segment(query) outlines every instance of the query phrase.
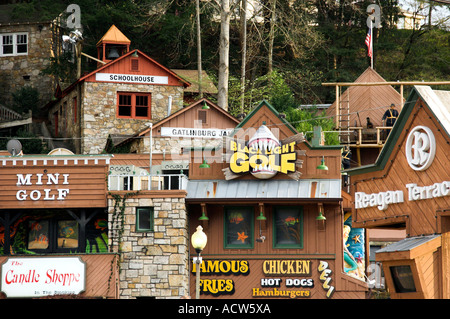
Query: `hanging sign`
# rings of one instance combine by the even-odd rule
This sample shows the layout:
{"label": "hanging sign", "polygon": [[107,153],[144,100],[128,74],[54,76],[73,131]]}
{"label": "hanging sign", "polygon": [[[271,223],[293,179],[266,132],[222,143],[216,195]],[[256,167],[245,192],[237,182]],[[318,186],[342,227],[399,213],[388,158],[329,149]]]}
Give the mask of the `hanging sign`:
{"label": "hanging sign", "polygon": [[53,295],[79,294],[85,290],[86,265],[80,258],[76,257],[44,258],[8,258],[1,268],[1,290],[8,297],[39,297]]}
{"label": "hanging sign", "polygon": [[247,145],[234,141],[230,141],[230,150],[234,152],[230,159],[230,170],[236,174],[249,172],[258,179],[268,179],[273,177],[279,172],[286,174],[295,172],[296,169],[295,164],[296,159],[295,142],[282,145],[279,141],[265,125],[262,125],[256,132],[254,136],[250,139]]}

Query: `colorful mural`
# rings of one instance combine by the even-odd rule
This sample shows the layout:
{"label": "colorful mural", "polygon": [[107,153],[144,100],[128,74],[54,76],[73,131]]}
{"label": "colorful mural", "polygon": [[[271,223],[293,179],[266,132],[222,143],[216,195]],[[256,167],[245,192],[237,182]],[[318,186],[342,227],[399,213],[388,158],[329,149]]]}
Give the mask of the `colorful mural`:
{"label": "colorful mural", "polygon": [[365,276],[365,234],[363,228],[352,228],[352,217],[351,213],[346,213],[344,217],[344,224],[343,228],[344,234],[344,270],[347,274],[360,279],[364,280]]}
{"label": "colorful mural", "polygon": [[[61,212],[54,212],[45,210],[34,213],[25,213],[18,215],[17,220],[10,226],[10,245],[9,254],[13,255],[28,254],[35,254],[53,252],[48,250],[66,249],[70,252],[81,252],[80,249],[84,249],[84,253],[101,253],[108,252],[108,240],[107,217],[105,214],[99,214],[95,217],[86,225],[85,234],[86,241],[84,246],[79,244],[80,227],[78,223],[68,216],[65,218],[61,219]],[[5,255],[5,226],[0,222],[0,255]]]}

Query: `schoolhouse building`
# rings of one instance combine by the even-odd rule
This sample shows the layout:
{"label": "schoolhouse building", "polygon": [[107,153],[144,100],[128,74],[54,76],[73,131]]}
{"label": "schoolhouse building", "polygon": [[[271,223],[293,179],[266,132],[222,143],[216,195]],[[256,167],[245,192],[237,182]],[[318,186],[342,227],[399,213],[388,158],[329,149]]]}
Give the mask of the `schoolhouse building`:
{"label": "schoolhouse building", "polygon": [[99,67],[92,72],[83,76],[62,91],[56,102],[51,102],[48,108],[48,119],[52,135],[56,137],[69,138],[73,141],[72,149],[75,153],[88,154],[100,154],[104,149],[109,135],[132,135],[144,129],[147,124],[157,122],[183,107],[183,89],[191,85],[173,72],[137,49],[129,51],[130,42],[117,27],[113,25],[97,44],[98,52]]}

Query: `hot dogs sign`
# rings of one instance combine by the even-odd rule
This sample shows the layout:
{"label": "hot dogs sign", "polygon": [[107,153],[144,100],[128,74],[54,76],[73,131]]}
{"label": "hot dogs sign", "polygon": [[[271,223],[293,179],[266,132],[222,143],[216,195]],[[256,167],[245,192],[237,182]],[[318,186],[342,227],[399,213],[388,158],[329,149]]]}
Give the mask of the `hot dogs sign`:
{"label": "hot dogs sign", "polygon": [[230,159],[230,169],[234,174],[250,173],[255,177],[259,179],[269,179],[273,177],[279,172],[286,174],[295,172],[296,168],[295,163],[296,159],[295,142],[288,143],[283,145],[264,124],[262,125],[250,139],[246,145],[242,143],[232,140],[229,145],[230,149],[233,153]]}

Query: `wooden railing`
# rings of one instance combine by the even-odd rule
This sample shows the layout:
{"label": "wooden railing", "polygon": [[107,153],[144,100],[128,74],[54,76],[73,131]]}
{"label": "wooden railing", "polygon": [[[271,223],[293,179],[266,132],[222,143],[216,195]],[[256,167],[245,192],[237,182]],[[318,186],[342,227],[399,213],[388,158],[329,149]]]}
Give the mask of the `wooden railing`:
{"label": "wooden railing", "polygon": [[[121,175],[110,174],[108,177],[108,190],[112,191],[125,190],[185,190],[186,188],[188,179],[186,175],[182,174],[168,174],[146,175]],[[149,180],[151,181],[149,184]]]}
{"label": "wooden railing", "polygon": [[[362,127],[350,127],[347,129],[351,132],[356,132],[356,137],[354,140],[356,145],[371,144],[382,145],[387,137],[387,131],[393,128],[392,127],[382,126],[381,126],[370,129]],[[372,134],[374,138],[368,138],[367,136]],[[386,132],[386,134],[383,134],[383,132]],[[365,134],[366,136],[365,138],[364,136]]]}
{"label": "wooden railing", "polygon": [[2,105],[0,105],[0,122],[4,122],[18,120],[22,119],[24,117],[19,113],[14,111]]}

